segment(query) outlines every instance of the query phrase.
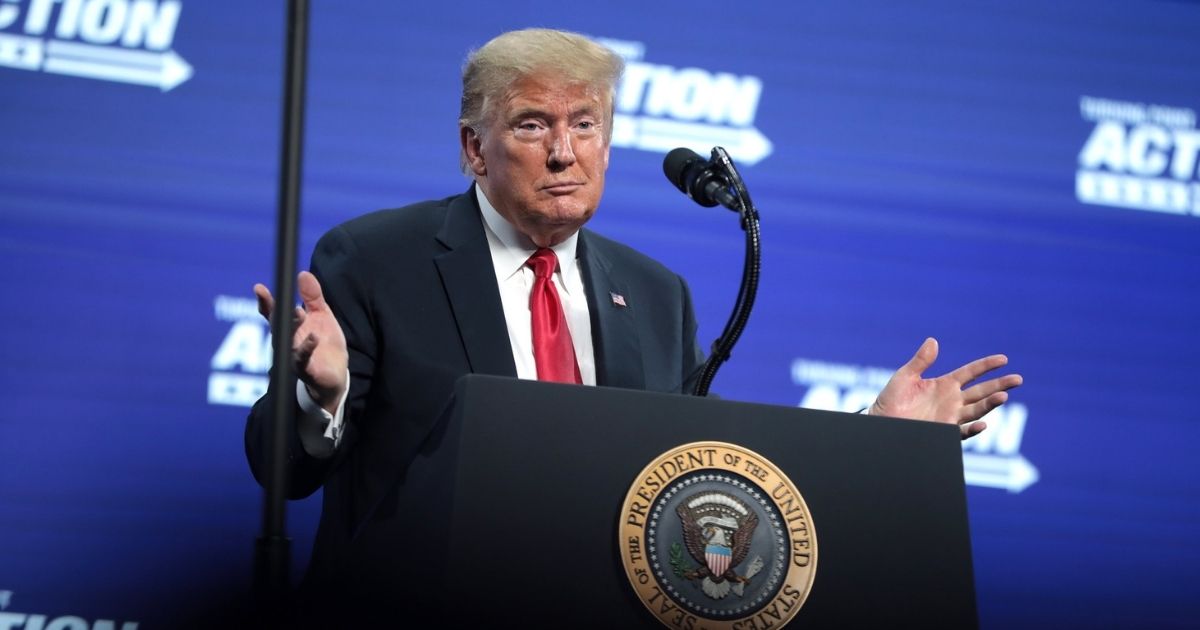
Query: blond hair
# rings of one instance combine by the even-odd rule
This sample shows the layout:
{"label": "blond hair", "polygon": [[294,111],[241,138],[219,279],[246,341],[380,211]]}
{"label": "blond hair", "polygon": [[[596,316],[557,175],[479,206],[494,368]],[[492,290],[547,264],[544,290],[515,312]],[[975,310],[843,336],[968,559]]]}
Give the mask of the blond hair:
{"label": "blond hair", "polygon": [[[524,78],[547,73],[569,84],[580,84],[600,90],[609,120],[604,128],[607,137],[611,135],[613,103],[616,86],[624,68],[623,59],[610,49],[577,33],[550,29],[533,28],[503,33],[469,54],[463,68],[461,104],[459,126],[470,128],[481,138],[494,113],[494,104],[504,98],[514,84]],[[467,172],[466,156],[464,151],[460,156],[461,167]]]}

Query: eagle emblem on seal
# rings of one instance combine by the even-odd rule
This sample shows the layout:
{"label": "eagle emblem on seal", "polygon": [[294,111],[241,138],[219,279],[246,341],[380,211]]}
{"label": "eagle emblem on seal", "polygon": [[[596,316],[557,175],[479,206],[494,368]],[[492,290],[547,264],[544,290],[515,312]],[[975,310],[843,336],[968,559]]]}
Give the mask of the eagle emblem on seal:
{"label": "eagle emblem on seal", "polygon": [[682,525],[684,542],[689,555],[699,564],[699,568],[683,571],[682,577],[691,581],[699,581],[702,591],[712,599],[722,599],[732,591],[741,597],[745,586],[762,568],[764,562],[757,556],[744,574],[739,575],[736,571],[749,554],[753,534],[758,524],[758,517],[741,500],[722,492],[710,491],[688,497],[675,509]]}

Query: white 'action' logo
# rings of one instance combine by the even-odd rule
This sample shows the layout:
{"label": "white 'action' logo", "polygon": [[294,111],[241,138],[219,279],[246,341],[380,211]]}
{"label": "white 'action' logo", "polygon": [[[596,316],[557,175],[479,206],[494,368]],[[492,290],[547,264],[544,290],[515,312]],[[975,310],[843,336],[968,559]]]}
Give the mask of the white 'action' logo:
{"label": "white 'action' logo", "polygon": [[11,630],[106,630],[138,630],[139,623],[135,621],[126,621],[117,626],[117,621],[110,619],[97,619],[91,622],[81,616],[61,616],[53,617],[42,614],[26,614],[7,610],[13,598],[13,592],[8,590],[0,590],[0,629]]}
{"label": "white 'action' logo", "polygon": [[137,85],[156,87],[165,93],[193,77],[193,67],[171,49],[182,6],[179,0],[0,0],[0,66]]}
{"label": "white 'action' logo", "polygon": [[723,146],[738,163],[753,165],[770,155],[774,146],[753,124],[763,88],[762,80],[755,76],[711,71],[699,68],[680,68],[644,62],[645,47],[643,43],[602,38],[598,41],[625,58],[626,66],[616,97],[612,146],[662,153],[683,145],[705,155],[714,146]]}
{"label": "white 'action' logo", "polygon": [[1197,178],[1197,166],[1200,155],[1200,130],[1196,129],[1196,112],[1188,108],[1130,102],[1083,96],[1080,100],[1080,112],[1085,121],[1094,122],[1095,126],[1079,154],[1076,181],[1076,197],[1081,203],[1184,215],[1200,216],[1200,182]]}
{"label": "white 'action' logo", "polygon": [[267,390],[269,378],[268,373],[273,361],[273,351],[270,332],[266,323],[258,313],[255,300],[236,296],[219,295],[213,300],[214,313],[217,321],[228,322],[231,326],[210,361],[211,372],[208,380],[207,399],[209,404],[251,407]]}

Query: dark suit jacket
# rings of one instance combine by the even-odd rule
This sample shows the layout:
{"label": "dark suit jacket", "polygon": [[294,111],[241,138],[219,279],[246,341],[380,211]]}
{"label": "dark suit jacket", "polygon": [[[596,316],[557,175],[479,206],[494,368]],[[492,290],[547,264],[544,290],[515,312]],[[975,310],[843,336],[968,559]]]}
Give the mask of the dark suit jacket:
{"label": "dark suit jacket", "polygon": [[[342,441],[333,456],[321,460],[306,453],[295,433],[290,437],[290,495],[303,498],[324,485],[323,510],[308,576],[309,583],[348,585],[359,595],[383,583],[391,594],[420,587],[427,575],[418,556],[436,547],[438,513],[445,489],[429,483],[419,462],[437,448],[437,422],[442,418],[457,379],[467,373],[517,376],[486,237],[473,189],[463,195],[365,215],[332,229],[318,242],[310,265],[347,337],[351,386]],[[591,317],[598,385],[668,392],[690,392],[702,362],[689,292],[683,280],[655,261],[623,245],[583,229],[577,249]],[[266,462],[266,429],[276,391],[269,392],[255,405],[247,421],[246,448],[254,476],[262,483]],[[614,304],[610,292],[625,297],[626,307]]]}

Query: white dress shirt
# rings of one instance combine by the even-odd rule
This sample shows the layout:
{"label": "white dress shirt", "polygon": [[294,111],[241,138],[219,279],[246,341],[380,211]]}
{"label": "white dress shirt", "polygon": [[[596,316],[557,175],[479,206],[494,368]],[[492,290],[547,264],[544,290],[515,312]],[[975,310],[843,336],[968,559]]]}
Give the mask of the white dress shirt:
{"label": "white dress shirt", "polygon": [[[518,377],[529,380],[537,380],[537,371],[533,353],[531,325],[530,296],[534,281],[534,271],[525,263],[539,248],[498,213],[480,189],[474,188],[481,212]],[[590,315],[579,263],[576,257],[578,238],[577,232],[563,242],[552,247],[559,261],[558,268],[552,278],[564,310],[583,384],[596,385],[596,372]],[[340,440],[344,426],[344,408],[347,396],[344,394],[334,414],[330,414],[311,398],[303,382],[298,380],[296,396],[303,415],[298,420],[298,432],[305,450],[314,457],[329,457]],[[347,369],[347,389],[351,377]]]}
{"label": "white dress shirt", "polygon": [[[537,371],[533,353],[531,325],[530,296],[535,278],[534,271],[525,263],[539,248],[500,215],[477,186],[476,193],[481,211],[507,327],[518,377],[529,380],[537,380]],[[559,262],[558,268],[552,278],[564,310],[583,384],[595,386],[596,380],[590,316],[579,264],[576,255],[578,236],[577,232],[563,242],[552,247]]]}

